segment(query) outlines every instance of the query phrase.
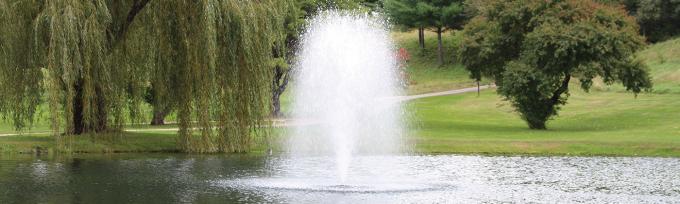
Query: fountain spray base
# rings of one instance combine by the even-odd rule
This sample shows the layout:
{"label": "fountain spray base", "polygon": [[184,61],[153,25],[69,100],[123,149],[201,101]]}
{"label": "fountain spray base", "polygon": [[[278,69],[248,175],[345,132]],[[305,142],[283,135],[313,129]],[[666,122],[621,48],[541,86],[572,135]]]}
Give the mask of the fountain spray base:
{"label": "fountain spray base", "polygon": [[361,181],[339,182],[333,179],[316,179],[302,178],[298,179],[284,178],[267,178],[263,179],[251,179],[229,180],[217,182],[222,186],[224,186],[241,189],[262,190],[287,191],[301,191],[316,192],[339,193],[398,193],[449,190],[453,189],[452,185],[437,183],[429,183],[402,181],[397,182],[393,181],[381,181],[369,180]]}

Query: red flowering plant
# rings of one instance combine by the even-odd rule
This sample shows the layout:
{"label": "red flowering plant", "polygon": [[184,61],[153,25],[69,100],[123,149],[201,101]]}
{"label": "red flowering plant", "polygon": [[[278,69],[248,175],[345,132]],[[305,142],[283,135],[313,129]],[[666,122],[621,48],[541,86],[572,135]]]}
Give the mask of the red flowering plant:
{"label": "red flowering plant", "polygon": [[405,88],[410,84],[410,80],[407,71],[406,73],[407,64],[411,57],[407,50],[405,48],[401,48],[397,51],[396,55],[398,66],[401,84]]}

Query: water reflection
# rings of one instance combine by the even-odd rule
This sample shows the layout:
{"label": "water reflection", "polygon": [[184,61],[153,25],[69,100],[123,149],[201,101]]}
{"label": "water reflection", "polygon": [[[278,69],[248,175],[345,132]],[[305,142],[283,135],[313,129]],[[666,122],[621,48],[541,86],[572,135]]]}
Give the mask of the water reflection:
{"label": "water reflection", "polygon": [[494,202],[608,202],[637,203],[680,202],[680,159],[669,158],[547,157],[496,157],[444,155],[430,156],[361,157],[352,161],[349,178],[345,183],[338,183],[333,176],[333,165],[325,163],[325,158],[312,157],[291,159],[280,157],[161,154],[122,154],[110,156],[94,155],[77,155],[72,158],[36,158],[25,156],[14,158],[0,158],[0,203],[231,203],[236,202],[255,203],[391,203]]}

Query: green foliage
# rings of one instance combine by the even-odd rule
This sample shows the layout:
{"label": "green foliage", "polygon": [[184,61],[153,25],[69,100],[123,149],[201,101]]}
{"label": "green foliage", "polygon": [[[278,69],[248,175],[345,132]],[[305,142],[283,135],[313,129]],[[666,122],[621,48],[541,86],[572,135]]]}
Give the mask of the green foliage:
{"label": "green foliage", "polygon": [[639,2],[636,16],[641,27],[641,32],[652,42],[656,42],[665,40],[677,35],[680,34],[680,0],[644,0]]}
{"label": "green foliage", "polygon": [[390,18],[393,23],[404,26],[408,28],[413,28],[420,27],[424,26],[423,17],[418,15],[415,5],[418,3],[414,0],[385,0],[384,3],[384,8],[386,12]]}
{"label": "green foliage", "polygon": [[307,17],[316,15],[320,11],[331,9],[336,9],[359,10],[364,10],[368,9],[363,5],[374,5],[375,2],[370,0],[295,0],[296,6],[299,10],[300,8],[303,12],[303,16]]}
{"label": "green foliage", "polygon": [[[29,6],[41,9],[37,16],[31,21],[17,26],[34,28],[33,51],[37,64],[29,68],[33,69],[46,68],[47,96],[51,114],[52,131],[57,134],[64,124],[64,132],[68,134],[79,134],[84,132],[105,130],[109,123],[122,124],[121,115],[123,101],[121,96],[125,87],[126,75],[114,74],[117,69],[113,69],[110,65],[109,51],[113,41],[109,35],[109,29],[119,20],[108,12],[108,5],[103,1],[75,1],[58,0],[45,2],[32,2]],[[121,70],[122,73],[129,73],[129,70]]]}
{"label": "green foliage", "polygon": [[[159,27],[160,36],[170,36],[163,42],[177,45],[168,46],[170,50],[159,50],[160,57],[179,65],[170,75],[178,76],[180,82],[170,95],[177,99],[180,138],[179,142],[181,149],[191,152],[244,152],[249,150],[252,143],[250,131],[261,126],[269,104],[269,86],[271,78],[272,45],[285,36],[284,24],[288,1],[253,1],[239,2],[227,0],[215,1],[194,2],[152,3],[153,21],[162,22],[166,19],[175,19],[177,26],[168,27],[164,26]],[[173,16],[189,16],[192,18],[173,18]],[[180,59],[170,53],[179,53]],[[193,128],[199,129],[195,135]]]}
{"label": "green foliage", "polygon": [[443,47],[441,37],[442,33],[449,29],[457,29],[461,27],[466,20],[466,16],[463,10],[464,6],[462,0],[429,0],[425,1],[405,0],[385,0],[384,7],[386,12],[394,22],[408,28],[419,28],[421,42],[421,48],[424,48],[424,33],[422,33],[424,28],[429,28],[436,32],[438,37],[438,62],[440,66],[444,64],[444,60]]}
{"label": "green foliage", "polygon": [[[176,107],[179,121],[181,150],[192,152],[247,152],[251,145],[251,132],[261,125],[268,109],[272,58],[272,47],[282,47],[286,34],[284,27],[291,1],[272,0],[254,1],[215,0],[197,1],[100,0],[90,1],[55,0],[51,1],[0,1],[0,21],[9,23],[0,27],[1,38],[0,73],[1,92],[5,97],[0,100],[0,113],[12,118],[17,129],[26,126],[24,122],[31,121],[42,96],[46,96],[49,105],[53,134],[58,135],[62,132],[68,134],[119,132],[127,118],[136,118],[141,112],[140,105],[149,86],[153,87],[154,106]],[[43,87],[41,67],[45,69],[45,82]],[[193,129],[198,129],[198,134],[193,134]],[[125,109],[132,117],[126,117]]]}
{"label": "green foliage", "polygon": [[624,6],[631,15],[635,16],[640,26],[640,33],[647,37],[648,41],[653,42],[658,42],[669,39],[676,35],[680,34],[680,7],[680,0],[599,0],[597,1],[612,5],[619,5]]}
{"label": "green foliage", "polygon": [[637,26],[632,17],[626,15],[622,9],[603,5],[587,1],[560,1],[550,2],[538,1],[512,2],[497,1],[489,3],[481,14],[466,26],[460,53],[463,62],[471,73],[471,78],[480,79],[484,76],[493,78],[499,87],[498,92],[511,102],[531,129],[545,129],[545,122],[557,113],[561,105],[565,105],[569,92],[569,83],[572,77],[578,78],[582,89],[588,91],[595,77],[601,77],[607,85],[619,81],[630,91],[637,93],[651,88],[651,81],[643,63],[633,59],[635,52],[644,47],[644,39],[637,34]]}
{"label": "green foliage", "polygon": [[21,25],[30,24],[40,10],[31,6],[32,1],[16,0],[9,1],[0,1],[0,33],[0,113],[4,119],[8,119],[12,121],[15,129],[19,130],[32,125],[34,117],[36,113],[36,109],[41,100],[41,92],[43,88],[43,79],[41,69],[37,67],[35,49],[33,28]]}
{"label": "green foliage", "polygon": [[[553,75],[543,72],[537,72],[529,65],[511,60],[505,67],[503,86],[499,86],[498,92],[509,100],[521,115],[522,119],[526,121],[531,129],[545,129],[545,123],[551,116],[556,115],[561,105],[565,104],[568,93],[562,86],[569,83],[569,78],[566,78],[562,84],[562,75]],[[564,92],[567,96],[558,95],[554,97],[556,90]]]}
{"label": "green foliage", "polygon": [[398,24],[411,28],[421,27],[434,28],[461,28],[465,20],[465,16],[463,13],[463,8],[462,1],[458,0],[430,0],[426,1],[408,0],[384,0],[384,9],[393,21]]}

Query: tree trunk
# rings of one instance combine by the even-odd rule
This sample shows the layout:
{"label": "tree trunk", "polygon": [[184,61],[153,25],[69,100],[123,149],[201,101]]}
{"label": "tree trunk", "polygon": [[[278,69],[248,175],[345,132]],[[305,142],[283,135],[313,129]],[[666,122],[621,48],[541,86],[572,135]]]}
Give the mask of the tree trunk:
{"label": "tree trunk", "polygon": [[[76,135],[80,135],[85,133],[94,132],[100,132],[104,131],[108,129],[107,118],[108,120],[108,112],[106,108],[106,100],[102,90],[99,86],[95,87],[95,97],[93,102],[96,106],[95,115],[93,119],[95,121],[85,121],[84,116],[84,109],[87,104],[83,104],[84,98],[83,92],[84,90],[84,80],[80,78],[74,86],[75,91],[75,95],[73,101],[73,108],[72,112],[73,122],[73,128],[70,133]],[[89,123],[95,127],[89,126],[85,123]]]}
{"label": "tree trunk", "polygon": [[568,87],[571,77],[569,73],[565,73],[565,77],[560,87],[555,91],[550,99],[546,101],[547,105],[548,106],[544,106],[549,110],[545,110],[545,116],[539,119],[533,120],[528,119],[527,122],[529,124],[529,128],[532,129],[543,130],[547,129],[546,124],[547,120],[552,116],[556,114],[554,106],[560,105],[560,98],[562,94],[568,91]]}
{"label": "tree trunk", "polygon": [[282,116],[281,109],[280,101],[280,97],[286,89],[289,79],[291,69],[285,69],[279,66],[275,67],[274,79],[272,83],[272,106],[271,115],[274,117],[278,117]]}
{"label": "tree trunk", "polygon": [[69,133],[76,135],[79,135],[85,132],[85,127],[83,119],[83,106],[84,108],[83,99],[83,81],[81,78],[74,86],[75,91],[75,95],[73,100],[72,115],[73,124],[72,130],[66,130],[69,131],[73,131]]}
{"label": "tree trunk", "polygon": [[94,131],[99,132],[106,131],[108,128],[108,116],[107,103],[106,105],[107,100],[105,98],[102,88],[98,85],[96,85],[95,92],[96,96],[95,103],[97,104],[96,121],[97,119],[96,127],[94,127]]}
{"label": "tree trunk", "polygon": [[281,115],[280,101],[280,97],[281,93],[275,92],[272,97],[272,116],[276,117],[280,117]]}
{"label": "tree trunk", "polygon": [[423,27],[419,27],[418,30],[419,44],[420,48],[424,50],[425,48],[424,30],[424,28]]}
{"label": "tree trunk", "polygon": [[546,121],[535,121],[527,120],[530,129],[539,130],[545,130],[547,129],[546,125]]}
{"label": "tree trunk", "polygon": [[440,66],[443,65],[443,53],[442,36],[441,36],[443,31],[441,26],[437,28],[438,46],[438,62]]}
{"label": "tree trunk", "polygon": [[558,104],[561,94],[562,94],[568,91],[568,87],[570,80],[571,77],[569,73],[565,73],[565,77],[561,85],[553,94],[553,95],[550,100],[551,105],[553,106]]}
{"label": "tree trunk", "polygon": [[165,125],[164,118],[168,115],[169,111],[164,109],[165,110],[154,108],[153,115],[150,125]]}

